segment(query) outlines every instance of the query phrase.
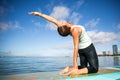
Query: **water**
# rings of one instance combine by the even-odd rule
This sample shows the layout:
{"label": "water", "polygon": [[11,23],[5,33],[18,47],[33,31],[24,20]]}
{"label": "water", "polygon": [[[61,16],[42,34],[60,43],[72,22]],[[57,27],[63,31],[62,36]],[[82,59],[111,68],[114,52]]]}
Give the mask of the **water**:
{"label": "water", "polygon": [[[72,58],[70,57],[0,57],[0,75],[5,75],[20,74],[29,73],[42,72],[57,71],[62,69],[67,66],[72,66]],[[111,57],[106,56],[108,57],[99,57],[99,66],[102,67],[116,67],[120,68],[119,65],[120,67],[120,57],[116,57],[110,56]],[[78,61],[79,63],[79,60]]]}

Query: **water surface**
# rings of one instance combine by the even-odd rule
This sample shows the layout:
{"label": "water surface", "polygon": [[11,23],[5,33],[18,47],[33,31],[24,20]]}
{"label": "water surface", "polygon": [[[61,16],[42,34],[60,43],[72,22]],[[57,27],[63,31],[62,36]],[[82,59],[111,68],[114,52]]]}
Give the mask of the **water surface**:
{"label": "water surface", "polygon": [[[62,69],[67,66],[72,66],[73,62],[72,64],[72,57],[0,57],[0,75],[18,74],[29,73],[42,72],[57,71]],[[119,69],[120,63],[120,57],[107,56],[105,57],[99,57],[99,66],[102,67],[118,67]],[[79,59],[78,62],[79,64]]]}

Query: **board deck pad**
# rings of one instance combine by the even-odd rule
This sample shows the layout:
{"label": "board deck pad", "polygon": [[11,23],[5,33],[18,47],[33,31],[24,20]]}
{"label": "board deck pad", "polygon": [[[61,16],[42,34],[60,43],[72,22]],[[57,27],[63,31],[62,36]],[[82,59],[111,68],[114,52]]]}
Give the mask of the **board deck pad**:
{"label": "board deck pad", "polygon": [[12,75],[4,76],[0,76],[0,80],[81,80],[79,79],[84,80],[120,80],[120,70],[115,69],[101,68],[100,68],[98,72],[98,73],[89,74],[83,75],[77,75],[63,76],[59,75],[59,72],[58,71],[54,72],[44,72],[32,73],[22,74]]}

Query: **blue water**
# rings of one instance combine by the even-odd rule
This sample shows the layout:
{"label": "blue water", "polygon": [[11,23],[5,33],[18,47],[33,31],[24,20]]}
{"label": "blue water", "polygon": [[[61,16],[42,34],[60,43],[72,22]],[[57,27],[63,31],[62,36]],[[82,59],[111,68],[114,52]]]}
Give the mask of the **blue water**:
{"label": "blue water", "polygon": [[[72,66],[72,57],[0,57],[0,75],[7,75],[18,74],[31,73],[42,72],[57,71],[62,69],[67,66]],[[120,67],[120,57],[99,57],[99,66],[102,67],[113,67],[120,68],[119,65]],[[79,60],[78,61],[79,63]]]}

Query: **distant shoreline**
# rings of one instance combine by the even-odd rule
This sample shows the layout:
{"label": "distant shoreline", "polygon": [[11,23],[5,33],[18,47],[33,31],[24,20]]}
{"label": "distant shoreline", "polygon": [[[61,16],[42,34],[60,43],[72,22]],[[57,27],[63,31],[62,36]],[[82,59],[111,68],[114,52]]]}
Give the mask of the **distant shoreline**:
{"label": "distant shoreline", "polygon": [[[54,57],[64,57],[68,58],[73,56],[1,56],[0,57],[0,58],[7,57],[18,57],[27,58],[31,58],[29,57],[33,58],[32,57],[40,58],[41,57],[41,58]],[[120,56],[120,54],[110,55],[111,54],[107,55],[99,54],[98,57],[110,56],[117,57],[115,56]]]}
{"label": "distant shoreline", "polygon": [[104,55],[97,55],[100,56],[120,56],[120,54],[115,54],[109,55],[111,54],[108,54]]}

